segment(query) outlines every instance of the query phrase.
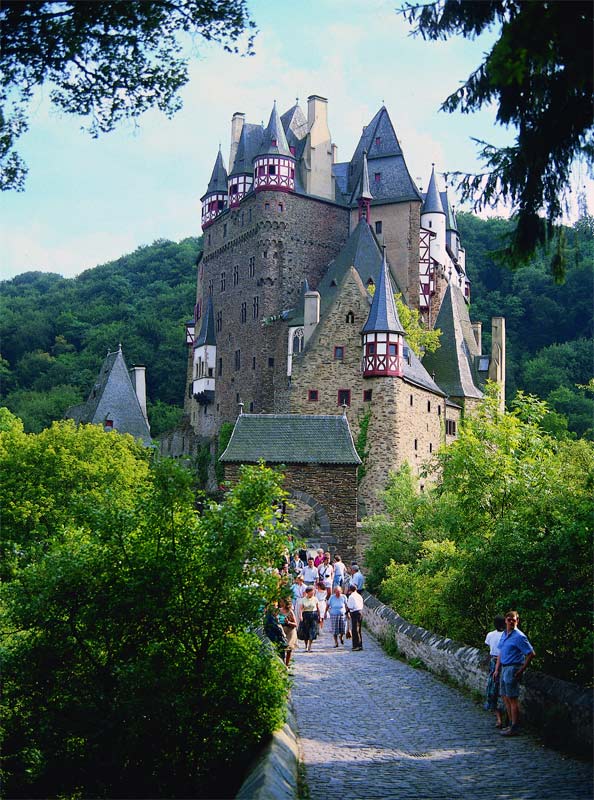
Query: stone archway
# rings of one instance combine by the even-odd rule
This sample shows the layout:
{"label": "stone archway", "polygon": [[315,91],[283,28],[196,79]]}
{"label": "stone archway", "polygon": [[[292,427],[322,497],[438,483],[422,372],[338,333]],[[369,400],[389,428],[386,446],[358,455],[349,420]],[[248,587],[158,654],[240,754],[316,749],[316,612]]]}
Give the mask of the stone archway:
{"label": "stone archway", "polygon": [[305,539],[309,547],[313,548],[322,547],[327,548],[334,552],[337,546],[336,536],[332,529],[331,520],[325,507],[313,496],[301,490],[288,488],[289,502],[293,502],[295,508],[288,512],[289,520],[293,522]]}

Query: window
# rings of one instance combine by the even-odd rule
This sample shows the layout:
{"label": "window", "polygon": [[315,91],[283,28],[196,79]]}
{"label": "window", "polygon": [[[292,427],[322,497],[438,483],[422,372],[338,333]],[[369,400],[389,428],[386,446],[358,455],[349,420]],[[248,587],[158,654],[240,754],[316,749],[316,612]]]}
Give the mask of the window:
{"label": "window", "polygon": [[218,311],[216,315],[216,332],[221,332],[222,330],[222,311]]}
{"label": "window", "polygon": [[363,394],[363,398],[364,402],[371,402],[372,398],[372,390],[370,389],[368,390],[364,390]]}
{"label": "window", "polygon": [[239,371],[241,367],[241,359],[240,350],[236,350],[234,354],[234,363],[235,371]]}
{"label": "window", "polygon": [[217,373],[218,371],[218,376],[221,376],[223,371],[223,368],[222,357],[219,357],[218,362],[218,368]]}
{"label": "window", "polygon": [[208,284],[208,294],[211,295],[213,294],[213,280],[211,279],[209,279]]}
{"label": "window", "polygon": [[211,235],[209,232],[208,237],[208,244],[210,247],[211,241]]}
{"label": "window", "polygon": [[351,311],[349,311],[346,316],[346,323],[349,324],[353,324],[354,322],[354,313]]}
{"label": "window", "polygon": [[344,346],[335,346],[334,349],[334,359],[342,361],[344,358]]}
{"label": "window", "polygon": [[298,328],[294,333],[292,339],[292,353],[296,354],[300,353],[303,349],[304,341],[304,333],[302,328]]}
{"label": "window", "polygon": [[350,407],[351,401],[351,394],[350,390],[344,389],[339,389],[338,392],[338,406],[345,406],[345,405]]}
{"label": "window", "polygon": [[241,323],[245,323],[247,318],[247,304],[248,303],[244,302],[241,305],[241,314],[240,319],[241,317]]}
{"label": "window", "polygon": [[411,393],[410,398],[410,405],[412,408],[413,404],[413,396]]}
{"label": "window", "polygon": [[376,145],[380,145],[381,141],[381,137],[376,137],[375,139],[375,143]]}
{"label": "window", "polygon": [[252,370],[255,370],[256,368],[256,358],[254,355],[252,358]]}
{"label": "window", "polygon": [[269,357],[268,360],[268,367],[270,368],[274,368],[274,359],[273,357]]}
{"label": "window", "polygon": [[282,203],[279,203],[278,206],[278,211],[281,213],[283,213],[284,208]]}
{"label": "window", "polygon": [[271,146],[276,147],[277,145],[277,139],[274,137],[272,137],[271,140]]}
{"label": "window", "polygon": [[366,345],[366,351],[367,355],[371,356],[375,355],[375,342],[368,342]]}
{"label": "window", "polygon": [[418,441],[415,437],[414,442],[414,450],[417,451],[418,449]]}
{"label": "window", "polygon": [[239,268],[237,264],[233,269],[233,286],[237,286],[239,282]]}
{"label": "window", "polygon": [[397,354],[397,344],[395,343],[389,343],[388,346],[388,354],[391,356],[396,356]]}
{"label": "window", "polygon": [[379,220],[375,222],[375,233],[377,234],[381,234],[382,232],[382,221],[379,221]]}
{"label": "window", "polygon": [[265,202],[265,210],[269,210],[270,208],[270,204],[269,202]]}
{"label": "window", "polygon": [[249,260],[249,277],[254,277],[255,273],[255,258],[253,255]]}
{"label": "window", "polygon": [[317,402],[318,400],[318,390],[309,390],[308,393],[308,401],[313,402]]}
{"label": "window", "polygon": [[427,401],[427,410],[430,414],[431,410],[431,401]]}
{"label": "window", "polygon": [[455,436],[456,434],[456,421],[454,420],[448,420],[450,419],[446,420],[446,434],[451,436]]}
{"label": "window", "polygon": [[223,237],[226,238],[227,236],[227,223],[224,223],[223,230]]}
{"label": "window", "polygon": [[253,319],[258,319],[259,313],[259,298],[260,297],[256,296],[253,299]]}
{"label": "window", "polygon": [[248,211],[248,222],[251,223],[252,221],[252,211],[251,207]]}
{"label": "window", "polygon": [[376,172],[374,175],[374,179],[376,183],[379,183],[381,179],[381,174],[380,172]]}
{"label": "window", "polygon": [[245,219],[244,221],[245,214],[243,210],[241,213],[241,225],[243,228]]}
{"label": "window", "polygon": [[429,453],[432,453],[432,449],[433,449],[432,443],[430,443],[429,446]]}
{"label": "window", "polygon": [[276,166],[274,165],[270,165],[269,167],[268,174],[271,175],[275,175],[276,173]]}
{"label": "window", "polygon": [[226,272],[223,271],[221,274],[220,281],[220,292],[224,292],[226,288]]}
{"label": "window", "polygon": [[438,416],[441,416],[441,405],[438,405],[437,410]]}
{"label": "window", "polygon": [[236,184],[232,184],[230,188],[230,194],[232,195],[236,195],[238,192],[238,185]]}
{"label": "window", "polygon": [[250,413],[253,413],[254,411],[254,403],[255,402],[251,401],[249,407]]}

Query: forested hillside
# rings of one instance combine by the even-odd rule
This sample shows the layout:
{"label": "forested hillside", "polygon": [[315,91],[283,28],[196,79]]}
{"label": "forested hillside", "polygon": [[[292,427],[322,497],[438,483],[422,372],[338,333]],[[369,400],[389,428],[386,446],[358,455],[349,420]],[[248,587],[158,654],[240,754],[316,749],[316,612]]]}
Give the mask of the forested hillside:
{"label": "forested hillside", "polygon": [[86,271],[74,279],[65,279],[55,274],[28,272],[2,283],[0,290],[3,403],[24,421],[26,431],[39,432],[53,420],[60,419],[68,406],[86,399],[107,351],[116,349],[121,342],[128,366],[134,363],[146,364],[149,413],[153,435],[157,435],[180,418],[184,395],[187,351],[183,324],[191,315],[195,300],[196,273],[195,262],[201,247],[201,238],[188,238],[179,243],[161,240],[107,264]]}
{"label": "forested hillside", "polygon": [[[200,238],[189,238],[179,243],[158,241],[110,263],[92,269],[71,280],[50,273],[28,272],[0,285],[0,334],[2,338],[2,402],[23,420],[27,431],[37,432],[62,415],[67,407],[86,398],[108,349],[114,350],[121,341],[127,363],[144,363],[147,368],[147,386],[152,434],[157,435],[180,419],[185,389],[186,353],[183,324],[190,315],[195,301],[195,261],[201,246]],[[556,286],[544,257],[513,273],[497,263],[493,255],[513,226],[504,219],[483,220],[461,212],[458,217],[461,237],[467,252],[467,269],[472,282],[471,318],[483,322],[485,348],[489,347],[491,315],[507,317],[507,397],[509,402],[519,388],[545,399],[557,414],[548,415],[546,424],[559,435],[568,427],[575,434],[592,438],[594,395],[584,387],[592,377],[594,220],[587,217],[565,232],[566,282]]]}

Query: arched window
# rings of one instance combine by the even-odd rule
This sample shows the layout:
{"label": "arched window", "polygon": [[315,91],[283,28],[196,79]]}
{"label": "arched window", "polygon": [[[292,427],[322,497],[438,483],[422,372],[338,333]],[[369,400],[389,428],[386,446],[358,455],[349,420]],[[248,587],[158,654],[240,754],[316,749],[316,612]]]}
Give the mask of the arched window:
{"label": "arched window", "polygon": [[299,353],[303,350],[304,342],[304,334],[302,328],[298,328],[293,334],[292,347],[292,353],[295,354]]}
{"label": "arched window", "polygon": [[346,323],[349,324],[353,324],[354,322],[354,313],[351,311],[349,311],[346,316]]}

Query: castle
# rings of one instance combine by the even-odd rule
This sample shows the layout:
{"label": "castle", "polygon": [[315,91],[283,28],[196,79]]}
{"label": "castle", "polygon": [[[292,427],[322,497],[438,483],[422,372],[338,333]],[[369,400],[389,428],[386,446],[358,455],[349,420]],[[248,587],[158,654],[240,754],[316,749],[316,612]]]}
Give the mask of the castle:
{"label": "castle", "polygon": [[[355,441],[364,425],[365,473],[358,487],[359,515],[379,510],[378,492],[385,487],[388,473],[408,461],[416,473],[441,443],[455,439],[459,419],[481,399],[487,377],[500,382],[503,394],[505,367],[504,319],[493,320],[492,355],[482,354],[480,325],[469,322],[470,287],[454,211],[433,170],[425,194],[413,182],[386,107],[382,107],[363,130],[351,160],[339,163],[328,125],[328,102],[322,96],[310,95],[304,113],[298,103],[281,115],[274,103],[268,125],[248,123],[242,113],[233,114],[228,171],[220,147],[202,203],[203,252],[199,258],[195,312],[187,327],[189,354],[185,410],[196,436],[213,441],[223,422],[236,422],[240,406],[245,415],[309,416],[345,414]],[[407,343],[394,298],[395,293],[420,314],[426,326],[442,330],[441,347],[421,360]]]}

